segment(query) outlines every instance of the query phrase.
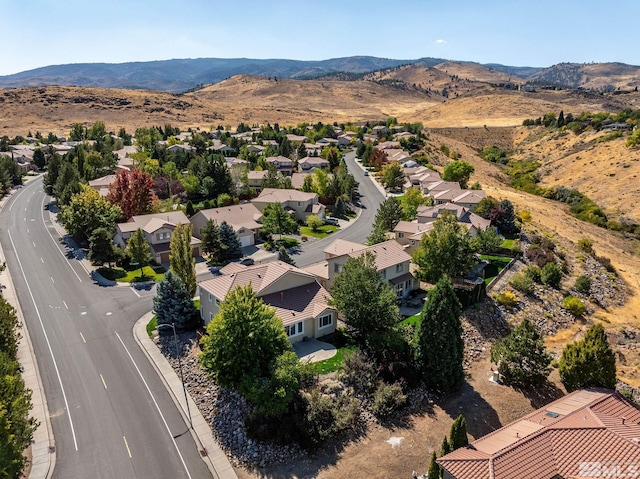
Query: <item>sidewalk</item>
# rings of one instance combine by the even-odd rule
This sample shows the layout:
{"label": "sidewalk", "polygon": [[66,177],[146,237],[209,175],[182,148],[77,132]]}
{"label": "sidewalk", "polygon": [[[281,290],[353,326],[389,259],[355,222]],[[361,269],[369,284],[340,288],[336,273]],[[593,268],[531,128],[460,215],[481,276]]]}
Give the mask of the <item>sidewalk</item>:
{"label": "sidewalk", "polygon": [[[31,468],[28,479],[50,479],[55,467],[56,456],[55,451],[55,443],[46,399],[28,330],[26,326],[18,297],[17,297],[9,269],[7,267],[0,275],[0,283],[3,287],[2,294],[6,301],[16,309],[16,315],[22,327],[20,331],[21,337],[18,347],[18,361],[23,370],[22,376],[27,388],[32,391],[32,407],[30,414],[36,419],[39,424],[33,434],[31,449]],[[0,212],[7,202],[16,192],[6,196],[0,202]],[[5,257],[0,244],[0,262],[5,262]]]}
{"label": "sidewalk", "polygon": [[[134,337],[163,381],[173,400],[187,425],[189,422],[182,384],[180,379],[173,368],[162,354],[156,345],[149,337],[146,331],[146,326],[153,316],[153,313],[149,312],[137,321],[133,329]],[[207,465],[213,476],[219,479],[238,479],[228,459],[213,436],[210,426],[204,418],[190,395],[187,395],[193,428],[190,430],[204,461]]]}

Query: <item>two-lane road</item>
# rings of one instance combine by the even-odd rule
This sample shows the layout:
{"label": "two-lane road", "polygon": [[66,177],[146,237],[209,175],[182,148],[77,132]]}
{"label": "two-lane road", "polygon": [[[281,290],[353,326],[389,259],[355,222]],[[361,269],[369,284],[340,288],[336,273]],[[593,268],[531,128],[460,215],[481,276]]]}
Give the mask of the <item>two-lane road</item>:
{"label": "two-lane road", "polygon": [[303,247],[303,251],[292,257],[298,266],[304,266],[324,260],[324,255],[323,250],[334,241],[339,238],[358,243],[365,243],[367,236],[370,234],[377,210],[385,199],[384,195],[376,185],[371,177],[364,175],[364,170],[355,162],[355,152],[351,151],[346,153],[344,156],[349,172],[354,175],[355,179],[359,182],[360,204],[362,208],[361,213],[357,220],[347,228],[323,239],[312,243],[310,245]]}
{"label": "two-lane road", "polygon": [[42,190],[42,181],[37,178],[14,195],[0,215],[0,239],[32,340],[48,402],[56,443],[56,464],[54,477],[63,479],[78,478],[200,478],[211,477],[182,418],[161,381],[132,336],[132,324],[152,307],[150,296],[140,298],[129,288],[102,288],[94,284],[78,262],[66,259],[68,252],[49,220],[49,212],[44,210],[48,199]]}

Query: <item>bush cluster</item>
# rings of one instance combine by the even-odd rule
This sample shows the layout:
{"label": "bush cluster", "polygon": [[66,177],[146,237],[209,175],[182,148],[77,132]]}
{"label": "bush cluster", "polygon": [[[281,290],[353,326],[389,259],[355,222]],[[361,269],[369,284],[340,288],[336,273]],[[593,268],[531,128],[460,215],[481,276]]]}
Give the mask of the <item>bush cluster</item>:
{"label": "bush cluster", "polygon": [[498,304],[504,306],[508,308],[514,308],[518,301],[516,296],[512,292],[505,292],[499,293],[494,296],[494,298]]}
{"label": "bush cluster", "polygon": [[590,293],[592,282],[589,277],[585,275],[580,275],[576,280],[574,287],[579,293],[587,295]]}
{"label": "bush cluster", "polygon": [[567,310],[575,316],[582,316],[586,310],[586,306],[583,301],[578,298],[574,296],[568,296],[564,298],[564,299],[562,304],[563,308]]}
{"label": "bush cluster", "polygon": [[535,289],[534,282],[531,277],[530,277],[524,273],[517,273],[510,278],[509,283],[513,288],[522,293],[529,295],[533,293]]}

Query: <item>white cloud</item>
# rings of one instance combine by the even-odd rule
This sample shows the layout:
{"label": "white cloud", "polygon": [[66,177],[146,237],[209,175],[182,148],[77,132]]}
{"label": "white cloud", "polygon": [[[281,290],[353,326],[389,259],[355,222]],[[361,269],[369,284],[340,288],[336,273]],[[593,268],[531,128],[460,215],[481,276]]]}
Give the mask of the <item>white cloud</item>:
{"label": "white cloud", "polygon": [[442,39],[437,39],[435,43],[440,44],[446,44],[447,42],[446,40]]}

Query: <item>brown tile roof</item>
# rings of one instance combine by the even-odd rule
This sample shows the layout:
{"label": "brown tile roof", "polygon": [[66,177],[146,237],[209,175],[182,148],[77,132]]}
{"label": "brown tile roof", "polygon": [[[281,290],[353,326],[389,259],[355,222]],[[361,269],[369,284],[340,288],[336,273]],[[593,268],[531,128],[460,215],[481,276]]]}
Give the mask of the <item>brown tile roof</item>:
{"label": "brown tile roof", "polygon": [[[640,459],[640,411],[616,392],[600,389],[587,389],[574,392],[528,415],[523,418],[439,459],[439,463],[457,479],[476,479],[481,476],[490,479],[536,479],[556,477],[581,478],[581,464],[596,462],[623,467]],[[485,465],[489,474],[485,475],[481,465]]]}
{"label": "brown tile roof", "polygon": [[203,215],[207,220],[212,219],[219,225],[226,221],[237,232],[240,228],[253,229],[258,229],[262,226],[259,222],[262,218],[262,213],[251,203],[243,203],[241,204],[209,209],[201,210],[197,213]]}
{"label": "brown tile roof", "polygon": [[276,308],[276,316],[280,318],[285,326],[301,320],[319,316],[324,311],[329,308],[328,301],[330,297],[329,293],[317,282],[274,293],[269,294],[262,297],[265,303]]}
{"label": "brown tile roof", "polygon": [[[131,231],[135,231],[140,228],[146,231],[150,229],[155,232],[159,227],[160,223],[172,225],[174,226],[178,224],[190,224],[188,217],[181,211],[174,211],[170,212],[133,216],[127,223],[120,223],[117,225],[120,230],[124,232]],[[152,221],[152,225],[148,226]]]}
{"label": "brown tile roof", "polygon": [[247,267],[242,270],[228,275],[224,275],[205,280],[199,283],[202,288],[211,293],[219,299],[223,299],[232,290],[239,286],[245,286],[251,283],[253,289],[258,297],[263,291],[288,274],[293,274],[305,276],[309,279],[309,283],[315,282],[315,278],[309,273],[281,261],[271,262]]}
{"label": "brown tile roof", "polygon": [[283,189],[265,188],[254,200],[261,202],[272,203],[284,203],[288,201],[300,201],[300,202],[312,200],[318,197],[316,193],[308,193],[291,189]]}
{"label": "brown tile roof", "polygon": [[375,255],[375,261],[377,270],[381,270],[400,263],[411,260],[411,255],[405,252],[403,246],[394,240],[390,240],[371,246],[367,246],[339,239],[332,243],[329,247],[324,250],[326,256],[333,257],[347,255],[353,258],[362,256],[368,251]]}
{"label": "brown tile roof", "polygon": [[330,244],[328,247],[323,250],[324,253],[333,257],[337,256],[341,256],[349,253],[355,251],[359,251],[367,247],[361,244],[341,239],[338,239]]}

